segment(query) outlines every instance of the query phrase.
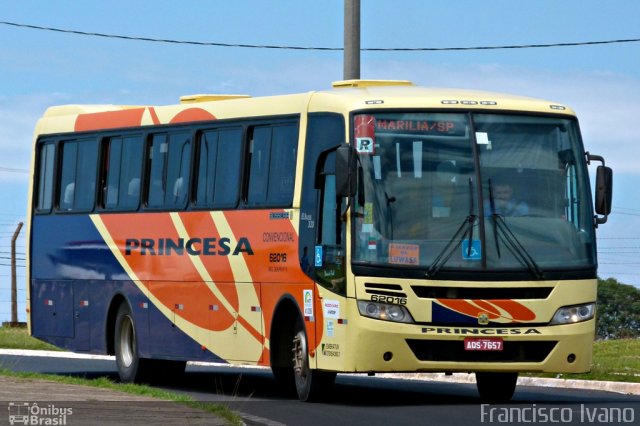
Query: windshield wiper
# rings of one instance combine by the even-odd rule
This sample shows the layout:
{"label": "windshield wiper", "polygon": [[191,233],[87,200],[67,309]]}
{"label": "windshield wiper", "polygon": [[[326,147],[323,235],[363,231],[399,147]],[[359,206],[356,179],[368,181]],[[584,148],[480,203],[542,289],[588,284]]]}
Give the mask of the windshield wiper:
{"label": "windshield wiper", "polygon": [[498,241],[502,240],[505,245],[509,250],[523,265],[527,267],[534,277],[538,279],[543,279],[543,272],[539,267],[535,261],[508,226],[502,215],[496,213],[491,179],[488,180],[491,213],[493,228],[493,232],[497,255],[501,258],[500,248]]}
{"label": "windshield wiper", "polygon": [[467,235],[469,238],[468,242],[467,257],[471,257],[473,230],[474,223],[477,219],[477,215],[474,214],[473,193],[473,188],[472,179],[469,177],[469,213],[468,215],[455,233],[438,255],[427,271],[425,275],[428,278],[433,278],[448,261],[460,246]]}

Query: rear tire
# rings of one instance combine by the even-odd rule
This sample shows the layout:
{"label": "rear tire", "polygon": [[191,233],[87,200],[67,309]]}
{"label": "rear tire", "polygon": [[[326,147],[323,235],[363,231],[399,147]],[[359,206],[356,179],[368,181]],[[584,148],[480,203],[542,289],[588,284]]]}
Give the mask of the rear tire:
{"label": "rear tire", "polygon": [[134,319],[129,305],[126,302],[121,304],[118,310],[116,318],[114,334],[114,344],[118,373],[121,381],[125,383],[139,382],[147,382],[151,376],[152,366],[152,360],[139,357],[138,350],[138,345],[136,336]]}
{"label": "rear tire", "polygon": [[308,341],[304,325],[299,319],[296,325],[292,343],[293,367],[295,385],[298,397],[302,401],[309,402],[321,400],[325,397],[335,381],[336,373],[309,368],[309,358]]}
{"label": "rear tire", "polygon": [[476,372],[476,378],[477,388],[481,398],[483,401],[495,403],[507,402],[511,399],[515,391],[518,373],[498,373]]}

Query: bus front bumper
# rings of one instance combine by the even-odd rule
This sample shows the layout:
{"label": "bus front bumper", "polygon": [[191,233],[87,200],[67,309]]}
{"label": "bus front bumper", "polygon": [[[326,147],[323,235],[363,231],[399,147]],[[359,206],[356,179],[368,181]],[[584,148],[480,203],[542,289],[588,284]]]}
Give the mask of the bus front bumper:
{"label": "bus front bumper", "polygon": [[[579,373],[589,371],[591,367],[595,324],[595,319],[575,324],[552,326],[459,327],[431,325],[403,324],[377,320],[354,315],[350,326],[351,330],[346,353],[345,368],[361,372],[414,372],[418,371],[445,372],[469,372],[478,371]],[[475,345],[465,345],[465,339],[475,341]],[[481,345],[482,341],[493,343]]]}

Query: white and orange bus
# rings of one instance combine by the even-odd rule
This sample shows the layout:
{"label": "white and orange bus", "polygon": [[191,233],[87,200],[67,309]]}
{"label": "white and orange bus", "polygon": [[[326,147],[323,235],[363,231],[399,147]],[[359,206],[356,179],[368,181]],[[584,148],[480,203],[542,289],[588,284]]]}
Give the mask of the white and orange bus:
{"label": "white and orange bus", "polygon": [[[480,396],[496,401],[511,398],[519,372],[584,372],[590,369],[596,305],[596,228],[611,210],[611,171],[600,157],[585,154],[575,113],[567,106],[547,101],[486,92],[422,88],[405,81],[337,81],[330,90],[302,94],[256,98],[234,95],[199,95],[183,97],[177,106],[68,105],[51,107],[39,121],[35,131],[28,242],[28,314],[31,335],[71,351],[115,355],[122,381],[144,381],[184,371],[186,361],[194,360],[270,366],[278,380],[304,400],[319,398],[340,372],[475,372]],[[599,161],[594,215],[587,167],[591,160]]]}

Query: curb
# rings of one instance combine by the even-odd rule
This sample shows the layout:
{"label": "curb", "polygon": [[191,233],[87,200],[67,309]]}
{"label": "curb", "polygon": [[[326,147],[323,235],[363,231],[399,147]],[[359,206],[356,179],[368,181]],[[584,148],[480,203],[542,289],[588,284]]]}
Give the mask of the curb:
{"label": "curb", "polygon": [[[520,376],[517,382],[517,386],[530,386],[573,389],[598,390],[633,395],[640,395],[640,383],[569,379],[543,378]],[[446,375],[442,373],[377,373],[376,377],[411,380],[433,381],[435,382],[476,384],[475,375],[464,373],[455,373],[451,375]]]}
{"label": "curb", "polygon": [[[516,385],[575,389],[583,389],[613,392],[623,394],[640,395],[640,383],[585,380],[528,377],[519,377]],[[457,383],[476,384],[475,375],[466,373],[456,373],[449,375],[442,373],[376,373],[374,377],[408,380],[413,380],[450,383]],[[115,360],[114,356],[83,354],[60,351],[6,349],[0,349],[0,355],[29,356],[54,357],[78,359]],[[234,365],[219,363],[189,362],[188,365],[196,365],[253,369],[266,369],[269,367],[263,367],[247,365]]]}

